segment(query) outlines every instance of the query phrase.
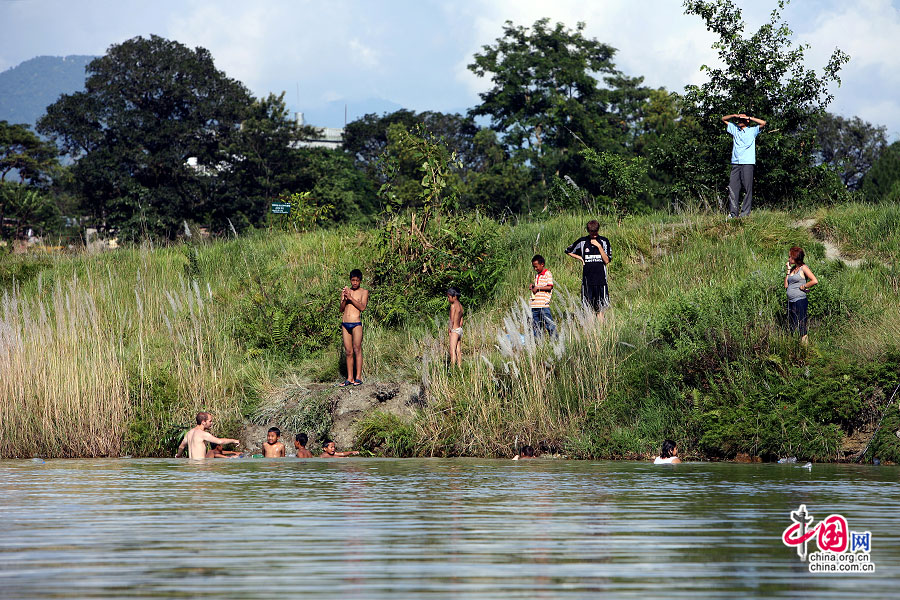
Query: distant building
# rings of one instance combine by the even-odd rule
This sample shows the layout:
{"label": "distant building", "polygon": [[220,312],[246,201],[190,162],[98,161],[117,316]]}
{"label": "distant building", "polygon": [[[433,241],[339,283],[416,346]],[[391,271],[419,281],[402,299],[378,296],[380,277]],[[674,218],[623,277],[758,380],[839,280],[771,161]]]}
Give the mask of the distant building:
{"label": "distant building", "polygon": [[[301,140],[292,144],[293,148],[312,148],[319,147],[333,149],[337,149],[341,148],[343,141],[344,128],[320,127],[313,127],[318,133],[320,137],[313,139]],[[297,124],[301,126],[306,125],[302,111],[295,113]]]}

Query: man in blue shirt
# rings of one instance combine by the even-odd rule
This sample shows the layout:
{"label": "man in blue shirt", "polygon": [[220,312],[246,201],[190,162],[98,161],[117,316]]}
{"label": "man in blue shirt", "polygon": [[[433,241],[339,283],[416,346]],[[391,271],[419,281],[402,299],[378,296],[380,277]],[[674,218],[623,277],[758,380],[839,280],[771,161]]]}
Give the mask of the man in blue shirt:
{"label": "man in blue shirt", "polygon": [[[755,163],[755,139],[767,122],[742,113],[723,116],[721,120],[727,124],[727,131],[733,138],[733,145],[731,161],[732,165],[729,187],[729,216],[733,218],[738,216],[743,217],[750,215],[752,200],[753,174]],[[738,214],[738,202],[742,186],[745,192],[743,200],[740,204],[740,210]],[[729,120],[736,119],[736,124]],[[752,121],[756,126],[749,126]]]}

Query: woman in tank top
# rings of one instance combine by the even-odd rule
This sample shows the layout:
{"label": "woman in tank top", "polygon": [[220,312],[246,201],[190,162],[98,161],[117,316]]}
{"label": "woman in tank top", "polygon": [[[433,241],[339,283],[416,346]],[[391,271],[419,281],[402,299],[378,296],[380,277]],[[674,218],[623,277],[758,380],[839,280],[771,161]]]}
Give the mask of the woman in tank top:
{"label": "woman in tank top", "polygon": [[804,262],[805,255],[803,249],[795,246],[790,249],[788,262],[786,264],[787,274],[784,281],[788,302],[788,320],[791,332],[798,331],[801,336],[801,343],[805,345],[808,341],[807,311],[808,307],[807,290],[818,283],[816,278],[810,269]]}
{"label": "woman in tank top", "polygon": [[667,439],[662,444],[660,455],[654,459],[654,464],[677,464],[681,462],[680,458],[677,457],[677,446],[675,442]]}

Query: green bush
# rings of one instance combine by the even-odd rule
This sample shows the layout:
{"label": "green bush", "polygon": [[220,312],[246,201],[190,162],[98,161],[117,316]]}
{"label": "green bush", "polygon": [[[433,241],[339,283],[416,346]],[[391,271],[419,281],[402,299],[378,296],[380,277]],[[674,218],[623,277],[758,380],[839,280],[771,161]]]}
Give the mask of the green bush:
{"label": "green bush", "polygon": [[433,315],[446,311],[446,289],[451,286],[459,289],[467,309],[475,309],[489,300],[508,267],[508,254],[503,241],[505,228],[492,220],[476,214],[472,215],[447,217],[440,221],[435,220],[427,232],[411,233],[412,225],[395,216],[380,232],[377,243],[379,255],[375,267],[371,306],[375,317],[385,323],[396,325],[407,319]]}
{"label": "green bush", "polygon": [[355,445],[374,454],[392,457],[409,457],[415,455],[418,442],[415,426],[404,421],[396,415],[380,411],[373,411],[360,420],[355,426],[356,438]]}

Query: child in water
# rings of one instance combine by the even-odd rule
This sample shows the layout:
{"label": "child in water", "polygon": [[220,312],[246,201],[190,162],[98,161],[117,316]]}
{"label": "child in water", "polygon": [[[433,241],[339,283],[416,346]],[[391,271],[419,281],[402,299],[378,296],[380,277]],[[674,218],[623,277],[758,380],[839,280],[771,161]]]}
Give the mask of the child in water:
{"label": "child in water", "polygon": [[463,333],[462,323],[464,310],[460,301],[460,292],[455,288],[452,287],[447,290],[448,301],[450,305],[449,312],[449,352],[451,365],[461,366],[461,354],[460,350],[461,342],[461,337]]}
{"label": "child in water", "polygon": [[267,441],[262,445],[263,455],[266,458],[285,457],[285,448],[284,444],[278,441],[280,434],[280,430],[276,427],[271,427],[267,433]]}
{"label": "child in water", "polygon": [[298,433],[295,437],[295,441],[294,443],[296,451],[296,458],[313,458],[312,453],[305,447],[308,442],[308,436],[304,433]]}
{"label": "child in water", "polygon": [[675,442],[667,439],[662,444],[660,455],[654,459],[654,464],[677,464],[682,462],[677,456],[677,446]]}
{"label": "child in water", "polygon": [[360,454],[357,451],[336,452],[336,447],[333,441],[327,439],[323,441],[323,451],[319,458],[344,457]]}
{"label": "child in water", "polygon": [[535,459],[533,447],[529,445],[525,445],[521,450],[520,454],[516,455],[512,460],[518,460]]}
{"label": "child in water", "polygon": [[241,455],[239,451],[223,450],[223,443],[214,443],[210,442],[210,449],[206,452],[205,458],[233,458]]}

